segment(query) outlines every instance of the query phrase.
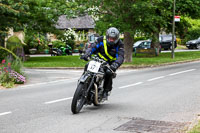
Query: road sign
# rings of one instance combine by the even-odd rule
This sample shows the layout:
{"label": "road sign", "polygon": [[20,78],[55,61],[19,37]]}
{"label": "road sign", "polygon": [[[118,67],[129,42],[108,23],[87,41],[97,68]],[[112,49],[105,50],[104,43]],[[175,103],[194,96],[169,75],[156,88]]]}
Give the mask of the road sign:
{"label": "road sign", "polygon": [[180,22],[180,16],[174,16],[174,21],[176,22]]}

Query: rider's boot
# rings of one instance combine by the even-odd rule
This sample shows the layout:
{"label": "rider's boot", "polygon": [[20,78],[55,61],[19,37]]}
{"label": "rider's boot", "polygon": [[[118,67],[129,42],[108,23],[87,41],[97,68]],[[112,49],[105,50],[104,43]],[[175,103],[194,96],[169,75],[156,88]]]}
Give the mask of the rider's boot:
{"label": "rider's boot", "polygon": [[111,92],[112,91],[106,91],[106,89],[103,93],[103,98],[104,100],[108,100],[108,96],[110,96]]}

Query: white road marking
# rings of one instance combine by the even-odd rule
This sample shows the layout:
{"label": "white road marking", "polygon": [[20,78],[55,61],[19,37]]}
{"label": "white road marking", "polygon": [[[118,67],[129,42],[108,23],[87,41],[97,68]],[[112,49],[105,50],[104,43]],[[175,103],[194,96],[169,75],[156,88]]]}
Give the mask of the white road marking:
{"label": "white road marking", "polygon": [[69,100],[73,98],[74,97],[69,97],[67,98],[59,99],[47,102],[43,103],[46,104],[50,104],[59,102]]}
{"label": "white road marking", "polygon": [[8,111],[10,112],[6,112],[0,113],[0,116],[11,114],[13,112]]}
{"label": "white road marking", "polygon": [[166,77],[164,76],[159,76],[161,77],[157,77],[147,80],[148,81],[152,81]]}
{"label": "white road marking", "polygon": [[52,81],[39,83],[32,84],[28,85],[20,86],[20,88],[31,87],[32,86],[39,85],[43,85],[52,83],[63,82],[63,81],[67,82],[65,81],[70,82],[74,82],[74,79],[76,81],[80,78],[78,77],[69,79],[60,80]]}
{"label": "white road marking", "polygon": [[77,73],[83,72],[83,68],[82,70],[36,70],[34,71],[41,72],[54,73],[58,73],[56,72],[60,73],[58,72],[64,73],[75,72],[75,73],[79,72]]}
{"label": "white road marking", "polygon": [[171,76],[184,73],[196,70],[197,69],[189,69],[191,70],[187,70],[174,73],[168,75],[170,75]]}
{"label": "white road marking", "polygon": [[117,73],[121,73],[134,72],[139,70],[129,70],[123,69],[125,70],[121,69],[123,70],[118,70]]}
{"label": "white road marking", "polygon": [[142,84],[144,82],[138,82],[133,84],[132,84],[120,87],[118,88],[121,89],[126,88],[138,85]]}

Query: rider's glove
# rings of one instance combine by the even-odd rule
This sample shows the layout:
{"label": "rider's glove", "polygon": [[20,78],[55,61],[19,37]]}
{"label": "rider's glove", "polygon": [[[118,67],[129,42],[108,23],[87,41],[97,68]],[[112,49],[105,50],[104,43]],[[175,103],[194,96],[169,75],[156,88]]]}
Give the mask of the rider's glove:
{"label": "rider's glove", "polygon": [[115,62],[113,62],[110,66],[111,69],[115,72],[119,66],[119,64]]}
{"label": "rider's glove", "polygon": [[80,59],[84,59],[86,61],[90,60],[89,59],[89,55],[85,54],[86,55],[82,55],[80,58]]}

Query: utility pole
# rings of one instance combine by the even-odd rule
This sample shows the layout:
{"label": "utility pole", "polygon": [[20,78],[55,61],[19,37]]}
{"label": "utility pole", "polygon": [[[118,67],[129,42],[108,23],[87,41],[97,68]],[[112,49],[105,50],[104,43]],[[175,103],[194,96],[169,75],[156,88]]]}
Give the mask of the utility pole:
{"label": "utility pole", "polygon": [[174,41],[175,37],[174,39],[175,31],[175,6],[176,0],[174,0],[173,5],[173,20],[172,33],[172,51],[171,56],[173,60],[175,58],[174,49],[175,43],[174,45]]}

